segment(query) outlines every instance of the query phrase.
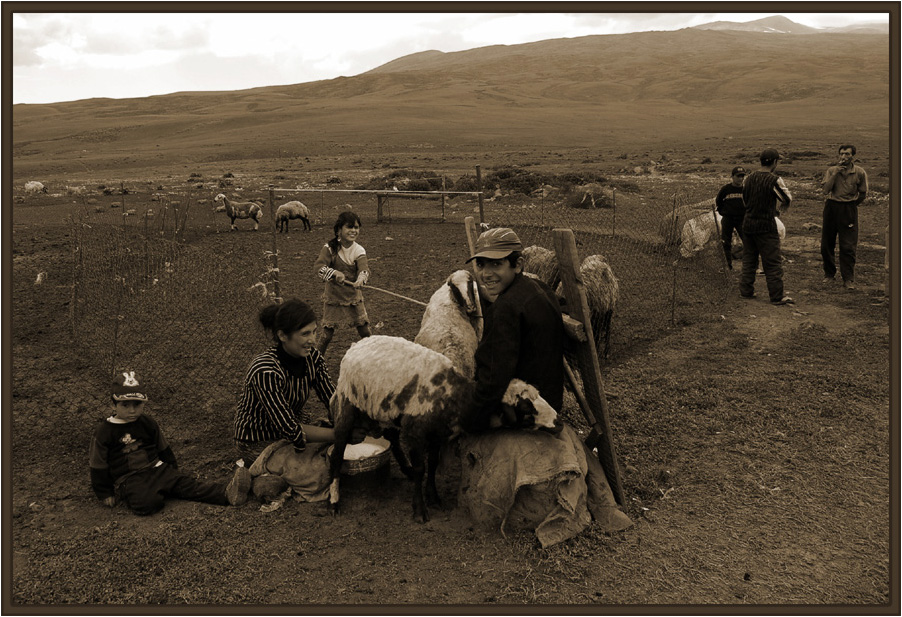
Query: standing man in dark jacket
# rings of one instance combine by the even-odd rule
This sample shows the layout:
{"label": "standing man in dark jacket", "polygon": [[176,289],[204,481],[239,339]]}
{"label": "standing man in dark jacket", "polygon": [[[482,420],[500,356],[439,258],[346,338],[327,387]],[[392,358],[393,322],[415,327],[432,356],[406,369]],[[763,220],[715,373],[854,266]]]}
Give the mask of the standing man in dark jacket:
{"label": "standing man in dark jacket", "polygon": [[460,419],[461,428],[470,433],[480,433],[490,428],[490,418],[497,415],[502,397],[511,379],[518,378],[536,387],[541,396],[559,413],[563,404],[563,382],[564,378],[563,355],[565,333],[560,305],[552,296],[553,292],[538,281],[523,275],[522,245],[516,233],[508,228],[494,228],[482,233],[477,240],[474,255],[468,261],[475,261],[475,273],[484,303],[484,333],[476,351],[476,384],[472,404]]}
{"label": "standing man in dark jacket", "polygon": [[838,236],[840,261],[839,268],[844,287],[849,290],[854,289],[854,271],[858,238],[858,207],[866,198],[868,190],[868,183],[866,171],[852,161],[857,149],[852,145],[841,145],[838,150],[840,160],[838,164],[829,168],[825,174],[823,187],[826,198],[823,219],[821,242],[821,252],[825,277],[824,282],[829,283],[834,280],[837,269],[835,259],[835,248]]}
{"label": "standing man in dark jacket", "polygon": [[742,185],[747,173],[744,167],[738,166],[731,171],[731,182],[721,188],[715,199],[716,212],[721,215],[721,236],[728,267],[732,270],[732,241],[734,228],[742,239],[742,225],[745,213],[745,208],[742,196]]}
{"label": "standing man in dark jacket", "polygon": [[789,207],[792,197],[781,178],[773,173],[781,157],[775,149],[767,148],[759,155],[761,169],[747,176],[743,184],[742,196],[745,203],[745,215],[743,223],[743,264],[739,286],[741,297],[750,299],[755,297],[754,285],[759,255],[765,276],[771,303],[777,305],[793,304],[795,300],[784,294],[781,246],[775,216]]}

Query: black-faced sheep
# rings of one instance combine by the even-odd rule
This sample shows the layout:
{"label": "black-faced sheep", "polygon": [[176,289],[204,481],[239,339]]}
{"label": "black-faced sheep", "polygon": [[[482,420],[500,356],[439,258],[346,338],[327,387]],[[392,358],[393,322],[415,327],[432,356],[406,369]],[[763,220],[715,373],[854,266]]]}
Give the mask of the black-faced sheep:
{"label": "black-faced sheep", "polygon": [[432,295],[422,318],[419,332],[414,339],[416,343],[443,354],[450,359],[455,369],[463,376],[472,379],[475,374],[475,352],[482,334],[483,326],[475,280],[471,272],[466,270],[458,270],[451,274],[445,283]]}
{"label": "black-faced sheep", "polygon": [[[402,338],[376,335],[355,342],[342,359],[335,392],[330,403],[335,433],[335,442],[330,461],[332,480],[330,488],[330,506],[336,514],[340,508],[339,480],[349,435],[361,413],[381,425],[392,443],[392,450],[401,469],[414,484],[413,514],[416,521],[428,521],[426,498],[432,503],[440,503],[435,483],[435,474],[442,446],[450,437],[464,407],[471,399],[474,382],[458,373],[448,358],[442,354]],[[533,387],[514,379],[504,397],[503,404],[511,407],[517,417],[530,419],[532,426],[556,429],[556,412]],[[425,497],[423,485],[424,476],[426,480]]]}
{"label": "black-faced sheep", "polygon": [[226,197],[225,194],[220,193],[214,198],[214,202],[222,204],[225,208],[226,215],[230,217],[232,230],[237,230],[235,219],[252,219],[254,222],[254,231],[258,230],[258,225],[263,215],[263,211],[261,205],[255,202],[233,202]]}
{"label": "black-faced sheep", "polygon": [[279,206],[276,211],[275,215],[275,219],[279,232],[288,231],[288,221],[295,219],[302,219],[305,231],[313,231],[309,219],[309,211],[306,205],[299,201],[290,201]]}

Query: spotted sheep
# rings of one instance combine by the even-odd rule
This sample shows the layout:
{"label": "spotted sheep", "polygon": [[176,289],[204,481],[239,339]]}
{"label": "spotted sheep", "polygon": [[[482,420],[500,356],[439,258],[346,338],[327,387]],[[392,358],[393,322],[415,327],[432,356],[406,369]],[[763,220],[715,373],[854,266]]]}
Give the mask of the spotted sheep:
{"label": "spotted sheep", "polygon": [[214,198],[214,202],[224,206],[226,215],[231,219],[231,230],[237,230],[236,219],[250,219],[254,221],[254,231],[258,230],[258,225],[263,215],[263,211],[261,205],[255,202],[233,202],[226,197],[225,194],[220,193]]}
{"label": "spotted sheep", "polygon": [[[459,373],[446,355],[399,337],[376,335],[355,342],[342,359],[335,392],[329,404],[334,422],[335,442],[330,461],[331,482],[329,503],[334,514],[340,511],[339,481],[346,447],[352,428],[367,419],[379,425],[392,443],[392,451],[402,471],[413,483],[413,517],[420,523],[428,521],[427,501],[436,505],[441,502],[435,484],[435,475],[442,447],[453,435],[462,411],[471,401],[475,382]],[[533,428],[558,429],[556,412],[539,394],[534,387],[516,379],[511,381],[501,405],[518,418],[528,418]]]}

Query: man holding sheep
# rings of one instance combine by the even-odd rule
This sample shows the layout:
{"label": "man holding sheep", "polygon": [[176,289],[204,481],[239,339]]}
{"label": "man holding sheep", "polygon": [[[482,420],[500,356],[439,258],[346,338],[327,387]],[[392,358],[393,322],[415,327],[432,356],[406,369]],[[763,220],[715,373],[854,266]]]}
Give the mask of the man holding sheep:
{"label": "man holding sheep", "polygon": [[475,253],[468,261],[475,261],[475,273],[484,305],[484,333],[476,352],[476,384],[472,403],[460,419],[461,428],[470,433],[480,433],[498,425],[517,426],[518,418],[508,418],[498,421],[501,399],[511,379],[518,378],[536,387],[543,398],[559,413],[562,407],[564,370],[563,363],[564,330],[561,309],[552,292],[536,280],[523,275],[522,253],[523,247],[517,234],[508,228],[495,228],[482,233],[476,241]]}

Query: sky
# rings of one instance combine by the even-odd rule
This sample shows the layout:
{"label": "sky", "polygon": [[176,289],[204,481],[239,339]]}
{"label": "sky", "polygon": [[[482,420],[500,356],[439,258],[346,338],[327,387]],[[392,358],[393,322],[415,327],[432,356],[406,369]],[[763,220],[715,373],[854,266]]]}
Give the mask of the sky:
{"label": "sky", "polygon": [[[231,91],[257,87],[294,84],[357,75],[405,55],[430,50],[452,52],[499,44],[510,45],[550,39],[647,31],[675,30],[715,21],[745,22],[767,17],[773,13],[230,13],[12,13],[13,43],[12,103],[51,103],[99,97],[132,98],[186,91]],[[798,24],[821,28],[871,22],[888,23],[888,13],[780,13]]]}

